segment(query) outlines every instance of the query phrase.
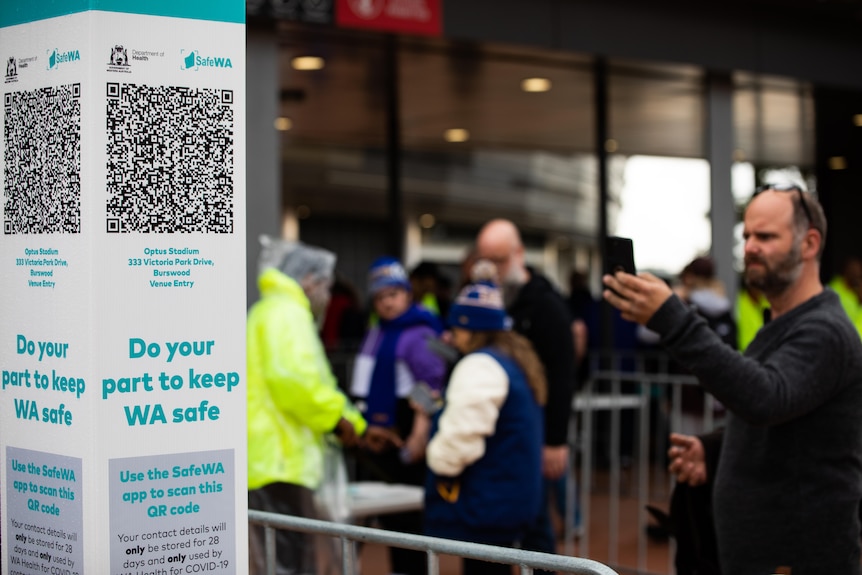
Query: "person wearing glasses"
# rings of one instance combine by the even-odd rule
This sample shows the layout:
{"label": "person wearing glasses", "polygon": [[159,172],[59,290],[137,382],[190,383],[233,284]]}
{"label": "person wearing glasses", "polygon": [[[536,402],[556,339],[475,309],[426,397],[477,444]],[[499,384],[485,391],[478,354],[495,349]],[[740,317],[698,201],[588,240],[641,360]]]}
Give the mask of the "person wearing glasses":
{"label": "person wearing glasses", "polygon": [[811,573],[860,574],[860,521],[857,513],[862,492],[862,342],[834,292],[821,284],[819,273],[827,226],[821,206],[813,196],[797,187],[764,186],[755,193],[744,214],[745,282],[764,293],[771,306],[771,320],[763,326],[742,355],[722,343],[705,321],[673,294],[664,282],[648,274],[631,275],[620,272],[604,276],[604,298],[620,311],[623,317],[656,331],[672,357],[696,375],[702,386],[726,406],[729,412],[721,438],[717,466],[707,467],[700,437],[671,435],[670,468],[679,481],[694,485],[713,482],[713,514],[722,573],[764,575],[782,571],[798,575]]}

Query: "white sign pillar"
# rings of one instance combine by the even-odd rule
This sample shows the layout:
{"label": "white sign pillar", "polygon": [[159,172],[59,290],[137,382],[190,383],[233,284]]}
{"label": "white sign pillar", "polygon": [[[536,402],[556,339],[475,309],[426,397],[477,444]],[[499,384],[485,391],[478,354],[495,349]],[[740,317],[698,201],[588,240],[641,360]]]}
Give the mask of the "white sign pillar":
{"label": "white sign pillar", "polygon": [[0,55],[5,66],[0,127],[0,186],[3,192],[0,244],[0,503],[2,507],[2,572],[32,575],[247,573],[246,423],[245,400],[245,3],[241,0],[52,0],[4,0],[0,5]]}

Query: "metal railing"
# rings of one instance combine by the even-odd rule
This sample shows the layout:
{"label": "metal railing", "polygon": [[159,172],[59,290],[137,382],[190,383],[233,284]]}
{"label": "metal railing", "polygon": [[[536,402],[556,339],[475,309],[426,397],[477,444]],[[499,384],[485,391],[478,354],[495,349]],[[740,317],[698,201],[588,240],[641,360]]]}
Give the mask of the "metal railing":
{"label": "metal railing", "polygon": [[521,575],[532,575],[534,568],[585,575],[617,575],[616,571],[594,560],[514,549],[390,531],[253,510],[248,511],[249,522],[264,525],[265,538],[266,575],[275,575],[275,529],[284,529],[329,536],[341,539],[342,575],[357,575],[356,542],[372,543],[427,552],[428,575],[439,575],[439,555],[443,554],[519,566]]}
{"label": "metal railing", "polygon": [[[569,440],[574,455],[566,491],[563,554],[600,560],[619,570],[634,570],[640,575],[657,572],[653,561],[653,571],[648,570],[648,537],[644,529],[649,522],[647,503],[669,503],[673,482],[665,468],[664,454],[669,446],[668,433],[674,431],[702,433],[712,430],[718,422],[715,416],[716,401],[709,395],[704,395],[701,417],[694,421],[695,429],[683,429],[683,390],[699,385],[695,377],[675,372],[668,355],[662,351],[594,353],[590,358],[590,377],[574,400],[572,410],[579,416],[574,418]],[[607,515],[607,550],[598,548],[590,541],[597,531],[590,529],[591,515]],[[621,548],[620,523],[638,526],[636,550]],[[607,508],[591,509],[598,488],[608,495]],[[347,374],[354,356],[344,353],[334,361]],[[574,511],[576,498],[580,509],[582,533],[575,538]],[[673,573],[673,541],[669,541],[667,566],[659,573]],[[631,556],[633,550],[637,556],[636,565],[622,565],[621,555]],[[622,508],[632,509],[632,497],[637,510],[624,517],[620,516]],[[629,452],[623,450],[624,440],[628,442]],[[623,420],[630,424],[624,429]]]}
{"label": "metal railing", "polygon": [[[683,389],[699,386],[697,379],[691,375],[675,373],[668,357],[664,352],[644,353],[613,353],[593,354],[590,359],[592,368],[590,378],[573,402],[573,409],[578,415],[570,432],[570,444],[577,447],[574,468],[577,472],[578,502],[582,521],[587,527],[575,542],[573,526],[575,481],[571,478],[567,490],[564,553],[592,557],[600,555],[606,563],[618,569],[635,568],[638,574],[650,573],[647,567],[648,536],[645,531],[648,521],[647,505],[658,499],[668,504],[674,481],[666,471],[665,454],[669,445],[669,431],[699,433],[712,430],[717,422],[715,416],[717,404],[712,396],[704,394],[699,416],[685,421],[694,428],[683,429]],[[606,479],[608,501],[606,509],[595,510],[607,516],[607,555],[592,552],[590,539],[591,503],[595,499],[596,479],[599,475],[595,449],[603,449],[604,467],[602,474]],[[635,499],[636,513],[624,520],[637,526],[636,566],[623,566],[620,562],[620,503],[623,496]],[[622,418],[627,411],[630,416],[630,452],[626,453],[623,446]],[[674,546],[670,540],[666,573],[673,573]],[[606,411],[601,425],[597,424],[596,417]],[[604,441],[598,448],[597,435]],[[623,471],[630,481],[623,483]]]}

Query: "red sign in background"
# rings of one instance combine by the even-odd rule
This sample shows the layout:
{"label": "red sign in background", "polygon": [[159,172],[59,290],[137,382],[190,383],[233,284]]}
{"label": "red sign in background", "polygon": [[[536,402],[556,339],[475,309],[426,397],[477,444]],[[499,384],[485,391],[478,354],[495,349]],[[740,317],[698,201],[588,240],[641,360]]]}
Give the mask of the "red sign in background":
{"label": "red sign in background", "polygon": [[442,0],[336,0],[335,11],[336,24],[341,27],[369,29],[399,33],[438,36],[442,35]]}

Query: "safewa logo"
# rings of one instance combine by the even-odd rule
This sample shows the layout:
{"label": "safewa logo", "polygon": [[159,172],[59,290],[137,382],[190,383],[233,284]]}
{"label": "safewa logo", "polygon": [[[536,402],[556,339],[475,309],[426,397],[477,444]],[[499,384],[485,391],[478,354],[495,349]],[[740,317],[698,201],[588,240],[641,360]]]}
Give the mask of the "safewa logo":
{"label": "safewa logo", "polygon": [[50,70],[58,68],[60,64],[72,62],[80,60],[80,54],[78,50],[71,50],[62,52],[57,49],[47,51],[48,56],[47,69]]}
{"label": "safewa logo", "polygon": [[199,50],[187,50],[183,49],[181,52],[181,64],[180,68],[183,70],[198,70],[201,68],[233,68],[231,58],[219,56],[210,56],[202,55]]}

